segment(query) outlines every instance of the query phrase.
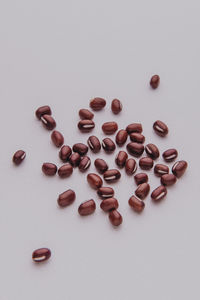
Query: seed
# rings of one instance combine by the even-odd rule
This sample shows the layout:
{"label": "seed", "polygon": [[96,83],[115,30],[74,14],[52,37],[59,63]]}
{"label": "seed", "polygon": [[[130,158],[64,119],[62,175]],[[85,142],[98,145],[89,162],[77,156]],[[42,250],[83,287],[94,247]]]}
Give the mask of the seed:
{"label": "seed", "polygon": [[113,210],[109,212],[109,219],[112,225],[117,226],[119,226],[123,221],[123,219],[120,213],[116,210]]}
{"label": "seed", "polygon": [[117,199],[113,198],[107,198],[109,199],[105,199],[101,202],[100,206],[103,211],[108,212],[112,210],[117,209],[119,205]]}
{"label": "seed", "polygon": [[14,164],[17,165],[21,164],[21,162],[25,159],[26,155],[25,151],[21,150],[18,150],[18,152],[17,150],[13,156],[13,160],[12,158]]}
{"label": "seed", "polygon": [[89,157],[87,156],[83,156],[81,159],[79,166],[79,170],[82,172],[85,172],[90,166],[91,165],[91,161]]}
{"label": "seed", "polygon": [[72,166],[73,167],[77,167],[79,164],[81,160],[81,157],[79,153],[75,152],[76,153],[72,153],[69,159],[69,161]]}
{"label": "seed", "polygon": [[143,201],[139,199],[136,196],[132,195],[134,196],[130,197],[129,202],[128,202],[131,208],[135,209],[133,210],[139,213],[142,212],[145,207],[145,205],[144,201]]}
{"label": "seed", "polygon": [[104,175],[104,180],[111,183],[115,182],[120,179],[121,175],[121,173],[116,169],[109,169],[111,170],[107,170],[104,174],[103,177]]}
{"label": "seed", "polygon": [[169,169],[168,166],[167,166],[163,164],[156,164],[154,168],[154,174],[159,177],[160,177],[165,174],[168,174],[169,173]]}
{"label": "seed", "polygon": [[58,173],[59,177],[64,178],[69,177],[73,172],[73,168],[70,163],[66,163],[66,164],[62,166],[58,169]]}
{"label": "seed", "polygon": [[42,170],[44,174],[48,176],[52,176],[56,174],[57,170],[57,166],[55,164],[51,163],[44,163],[42,166]]}
{"label": "seed", "polygon": [[108,166],[106,162],[102,159],[96,159],[94,163],[95,166],[99,173],[102,174],[106,171],[108,170]]}
{"label": "seed", "polygon": [[162,185],[158,187],[151,193],[151,196],[152,200],[157,201],[159,201],[163,199],[167,194],[167,190],[165,186]]}
{"label": "seed", "polygon": [[132,155],[136,157],[138,157],[142,155],[144,151],[144,147],[143,145],[138,143],[131,142],[126,145],[128,146],[126,146],[128,151],[130,155]]}
{"label": "seed", "polygon": [[102,146],[105,151],[105,152],[109,153],[113,152],[116,148],[116,147],[113,141],[109,138],[105,138],[104,140],[103,138],[102,145]]}
{"label": "seed", "polygon": [[119,151],[119,152],[116,157],[115,159],[116,165],[117,163],[117,166],[121,168],[125,166],[126,161],[128,157],[127,153],[124,151]]}
{"label": "seed", "polygon": [[95,209],[96,209],[96,205],[93,199],[91,199],[87,201],[82,203],[79,207],[78,210],[79,214],[82,216],[90,215],[90,214],[94,213]]}
{"label": "seed", "polygon": [[129,124],[126,128],[127,133],[130,134],[133,132],[141,133],[143,130],[142,125],[139,123],[131,123],[133,124]]}
{"label": "seed", "polygon": [[32,255],[32,257],[33,261],[38,263],[41,262],[48,260],[51,256],[51,252],[50,249],[46,248],[42,248],[35,250]]}
{"label": "seed", "polygon": [[62,147],[59,153],[59,155],[60,159],[64,162],[68,161],[70,156],[72,153],[72,151],[70,147],[65,145],[63,146]]}
{"label": "seed", "polygon": [[127,174],[127,175],[131,175],[135,173],[137,169],[137,164],[135,160],[136,159],[130,158],[126,161],[125,166],[125,170]]}
{"label": "seed", "polygon": [[145,148],[146,154],[154,160],[158,158],[160,155],[159,149],[158,149],[156,145],[152,144],[147,144]]}
{"label": "seed", "polygon": [[153,89],[155,89],[159,86],[160,80],[160,79],[159,75],[154,75],[151,77],[150,84]]}
{"label": "seed", "polygon": [[119,130],[117,134],[115,139],[118,146],[122,146],[127,140],[128,134],[126,130],[122,129],[120,130]]}
{"label": "seed", "polygon": [[111,109],[114,114],[119,114],[121,112],[122,108],[122,102],[121,104],[120,100],[116,99],[113,99],[111,105]]}
{"label": "seed", "polygon": [[101,187],[103,183],[103,182],[100,176],[94,173],[89,173],[87,176],[87,180],[89,184],[93,189],[97,189]]}
{"label": "seed", "polygon": [[142,134],[135,132],[134,132],[130,134],[130,139],[132,142],[141,143],[143,144],[145,140],[144,134],[143,136]]}
{"label": "seed", "polygon": [[62,146],[64,142],[64,138],[62,134],[58,131],[54,130],[51,135],[51,136],[52,141],[56,147],[60,147]]}
{"label": "seed", "polygon": [[141,169],[146,170],[150,170],[153,166],[153,160],[149,157],[144,157],[139,160],[139,165]]}
{"label": "seed", "polygon": [[117,131],[118,127],[118,124],[115,122],[107,122],[103,124],[102,127],[103,132],[108,135],[109,134],[113,134]]}
{"label": "seed", "polygon": [[57,201],[59,206],[61,207],[65,207],[71,204],[75,201],[76,195],[74,191],[70,189],[66,191],[59,195],[58,199]]}
{"label": "seed", "polygon": [[150,187],[148,183],[143,183],[139,185],[135,192],[136,196],[143,200],[148,194],[150,190]]}
{"label": "seed", "polygon": [[46,105],[41,107],[40,107],[36,110],[35,114],[38,119],[40,120],[43,115],[50,115],[52,114],[51,109],[48,105]]}
{"label": "seed", "polygon": [[90,136],[87,141],[88,145],[93,153],[98,153],[100,151],[101,147],[101,145],[99,139],[95,136]]}
{"label": "seed", "polygon": [[173,174],[166,174],[162,176],[161,179],[161,184],[166,186],[170,186],[176,183],[177,180],[175,175]]}
{"label": "seed", "polygon": [[47,115],[42,115],[41,120],[44,127],[48,130],[52,130],[56,127],[56,123],[53,117],[49,115],[45,114]]}
{"label": "seed", "polygon": [[114,195],[114,190],[110,187],[100,187],[97,192],[98,196],[103,199],[108,198],[112,198]]}
{"label": "seed", "polygon": [[134,178],[136,184],[139,185],[143,183],[147,183],[148,181],[148,175],[145,173],[139,173],[135,175]]}
{"label": "seed", "polygon": [[159,120],[158,120],[153,124],[153,128],[154,130],[159,136],[164,137],[168,134],[168,129],[167,125],[163,122]]}
{"label": "seed", "polygon": [[90,110],[86,109],[80,109],[79,111],[79,115],[81,119],[92,120],[94,116],[94,115]]}
{"label": "seed", "polygon": [[98,97],[95,98],[90,101],[90,106],[94,111],[98,111],[103,109],[104,108],[106,104],[106,100],[102,98]]}
{"label": "seed", "polygon": [[91,120],[81,120],[80,122],[79,120],[78,126],[79,130],[84,133],[86,133],[90,131],[95,127],[95,123]]}
{"label": "seed", "polygon": [[88,146],[82,143],[77,143],[73,145],[73,150],[74,152],[78,152],[81,156],[85,155],[88,151]]}
{"label": "seed", "polygon": [[174,164],[172,168],[172,173],[178,178],[179,178],[184,174],[186,170],[188,165],[186,161],[182,160],[183,161],[179,161]]}
{"label": "seed", "polygon": [[167,162],[171,162],[177,158],[178,154],[177,150],[175,149],[169,149],[165,151],[162,155],[165,161]]}

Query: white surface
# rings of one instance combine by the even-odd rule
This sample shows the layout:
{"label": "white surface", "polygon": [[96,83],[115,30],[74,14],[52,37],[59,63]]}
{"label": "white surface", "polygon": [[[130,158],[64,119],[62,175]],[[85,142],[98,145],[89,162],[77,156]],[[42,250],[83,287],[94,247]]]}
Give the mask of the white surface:
{"label": "white surface", "polygon": [[[199,190],[199,101],[199,55],[200,51],[199,32],[199,1],[145,1],[87,0],[83,1],[9,0],[0,3],[0,26],[1,54],[0,58],[1,144],[0,232],[1,240],[1,279],[0,300],[44,300],[74,300],[115,300],[128,299],[147,300],[195,300],[200,298],[199,285],[199,213],[200,209]],[[121,128],[134,121],[142,122],[147,142],[157,143],[161,151],[173,146],[179,150],[179,159],[186,159],[189,163],[187,174],[169,191],[166,200],[155,206],[148,197],[145,212],[139,216],[130,209],[127,203],[135,188],[135,183],[122,172],[120,183],[114,185],[124,222],[120,228],[112,228],[106,215],[98,208],[94,215],[82,219],[76,212],[81,201],[94,197],[98,207],[100,202],[94,191],[88,187],[85,176],[76,169],[71,179],[47,178],[41,172],[41,165],[45,160],[61,164],[57,156],[58,150],[50,143],[50,135],[34,117],[34,111],[39,105],[49,104],[57,121],[57,129],[64,134],[66,143],[84,142],[88,136],[79,133],[76,127],[79,108],[87,108],[89,101],[93,96],[104,96],[108,102],[106,110],[95,114],[96,129],[92,132],[102,138],[101,125],[104,121],[116,120]],[[69,188],[73,188],[77,194],[76,203],[65,209],[59,209],[56,202],[58,194]],[[32,250],[45,246],[52,250],[52,258],[46,263],[36,266],[31,259]],[[168,123],[170,134],[166,139],[159,138],[152,132],[152,124],[158,118]],[[27,151],[27,157],[23,164],[16,169],[11,162],[13,152],[21,148]],[[114,96],[122,100],[124,108],[120,116],[111,115],[109,105]],[[161,84],[158,90],[152,91],[148,84],[151,74],[160,74]],[[105,156],[102,150],[101,155],[91,155],[92,159],[104,156],[112,168],[114,156]],[[150,181],[152,189],[160,183],[152,174]]]}

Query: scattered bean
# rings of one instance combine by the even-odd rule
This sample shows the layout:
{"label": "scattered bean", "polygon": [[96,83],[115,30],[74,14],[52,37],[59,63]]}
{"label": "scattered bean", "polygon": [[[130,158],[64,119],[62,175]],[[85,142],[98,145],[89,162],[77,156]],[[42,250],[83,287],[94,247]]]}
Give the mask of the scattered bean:
{"label": "scattered bean", "polygon": [[91,199],[89,200],[85,202],[84,202],[79,206],[78,211],[81,216],[86,216],[91,214],[94,213],[95,209],[96,209],[96,205],[93,199]]}

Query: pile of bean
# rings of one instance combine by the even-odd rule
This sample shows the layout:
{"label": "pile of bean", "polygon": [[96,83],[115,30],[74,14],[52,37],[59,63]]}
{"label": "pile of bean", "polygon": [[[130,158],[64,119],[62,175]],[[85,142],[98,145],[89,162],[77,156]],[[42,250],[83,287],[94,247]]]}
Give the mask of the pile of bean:
{"label": "pile of bean", "polygon": [[[102,125],[102,130],[106,136],[116,133],[115,142],[109,137],[104,138],[102,142],[95,136],[90,136],[87,140],[87,145],[82,143],[75,143],[72,148],[68,145],[64,145],[64,136],[58,131],[54,130],[56,126],[56,122],[52,116],[52,112],[50,107],[46,105],[38,108],[35,113],[38,118],[46,129],[52,131],[51,135],[51,139],[55,146],[60,148],[59,156],[64,164],[58,169],[56,165],[50,162],[43,163],[42,168],[42,172],[48,176],[53,176],[57,173],[60,178],[67,178],[72,174],[75,167],[78,167],[80,171],[84,173],[90,167],[91,163],[90,157],[86,155],[89,149],[94,153],[99,153],[102,147],[106,153],[112,153],[116,149],[116,145],[120,147],[126,143],[129,135],[130,141],[126,146],[127,151],[133,158],[128,158],[128,154],[124,151],[119,151],[115,159],[118,169],[109,169],[108,164],[103,159],[97,158],[94,162],[97,171],[100,175],[94,173],[88,173],[87,178],[88,184],[97,191],[97,195],[102,199],[100,206],[103,211],[108,212],[110,223],[115,226],[119,226],[122,223],[123,219],[118,209],[119,205],[118,201],[114,196],[114,192],[113,187],[103,186],[103,181],[101,175],[106,183],[111,184],[119,180],[121,176],[119,169],[125,168],[126,174],[134,177],[137,188],[134,193],[127,202],[133,210],[140,214],[144,210],[145,206],[144,200],[148,195],[150,191],[150,186],[148,182],[148,175],[143,172],[136,174],[138,164],[135,158],[140,158],[139,165],[141,169],[145,171],[154,168],[154,174],[160,178],[160,185],[150,194],[153,201],[157,202],[163,199],[167,194],[167,187],[176,183],[177,179],[183,175],[187,167],[187,162],[183,160],[175,162],[170,172],[169,167],[164,164],[154,164],[154,161],[159,158],[160,154],[158,147],[153,144],[148,144],[144,147],[145,137],[142,133],[143,129],[141,123],[134,123],[130,124],[124,129],[118,130],[118,124],[115,122],[107,122]],[[78,124],[78,128],[81,132],[85,133],[91,132],[95,126],[93,119],[94,113],[87,109],[80,109],[79,113],[80,119]],[[73,190],[69,189],[58,196],[57,202],[60,207],[66,207],[70,205],[75,201],[76,195]],[[82,216],[86,216],[92,214],[96,209],[96,204],[94,200],[90,199],[81,204],[78,209],[78,213]],[[35,262],[40,262],[48,259],[51,255],[51,251],[47,248],[40,248],[33,252],[32,257]],[[163,138],[168,134],[168,126],[163,122],[158,120],[153,124],[153,128],[156,134]],[[98,97],[90,100],[90,108],[94,111],[101,111],[106,105],[106,100]],[[177,149],[168,149],[161,155],[166,163],[174,161],[178,155]],[[25,159],[26,153],[22,150],[18,150],[13,157],[13,161],[17,166]],[[119,114],[122,110],[122,104],[118,99],[114,99],[111,104],[111,109],[114,114]],[[151,79],[150,84],[153,89],[157,88],[160,80],[158,75],[154,75]],[[140,159],[144,151],[146,155]]]}

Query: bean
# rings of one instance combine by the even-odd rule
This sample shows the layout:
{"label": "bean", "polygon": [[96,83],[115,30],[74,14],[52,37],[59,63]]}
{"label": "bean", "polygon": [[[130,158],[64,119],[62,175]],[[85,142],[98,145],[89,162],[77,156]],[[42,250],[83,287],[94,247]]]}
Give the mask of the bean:
{"label": "bean", "polygon": [[150,82],[150,86],[154,89],[155,89],[159,86],[160,80],[160,79],[159,75],[153,75],[151,78]]}
{"label": "bean", "polygon": [[108,198],[112,198],[114,195],[114,190],[110,187],[100,187],[97,192],[98,196],[103,199]]}
{"label": "bean", "polygon": [[71,175],[73,172],[73,168],[70,163],[67,163],[65,164],[58,169],[58,173],[59,177],[64,178],[71,176]]}
{"label": "bean", "polygon": [[108,166],[106,162],[104,161],[106,160],[100,159],[96,159],[94,163],[95,166],[99,173],[102,174],[106,171],[108,170]]}
{"label": "bean", "polygon": [[117,166],[121,168],[125,166],[126,161],[128,157],[127,153],[124,151],[119,151],[119,152],[116,157],[115,159],[116,165],[117,163]]}
{"label": "bean", "polygon": [[36,110],[35,114],[38,119],[40,120],[43,115],[50,115],[52,114],[51,109],[48,105],[46,105],[41,107],[40,107]]}
{"label": "bean", "polygon": [[120,213],[116,210],[113,210],[109,212],[109,219],[112,225],[115,226],[119,226],[123,221],[123,219]]}
{"label": "bean", "polygon": [[126,128],[127,133],[130,134],[133,132],[141,133],[143,130],[142,125],[139,123],[131,123],[133,124],[129,124]]}
{"label": "bean", "polygon": [[105,199],[101,202],[100,206],[103,211],[108,212],[118,208],[119,205],[117,199],[113,198],[107,198],[109,199]]}
{"label": "bean", "polygon": [[162,176],[161,179],[161,184],[165,186],[170,186],[176,183],[177,180],[175,175],[173,174],[166,174]]}
{"label": "bean", "polygon": [[32,253],[32,257],[33,261],[38,263],[41,262],[48,260],[51,256],[51,252],[50,249],[46,248],[41,248],[36,250]]}
{"label": "bean", "polygon": [[53,130],[56,126],[56,122],[52,116],[45,114],[47,115],[42,115],[41,120],[44,127],[48,130]]}
{"label": "bean", "polygon": [[64,145],[64,147],[63,145],[59,153],[59,155],[60,159],[64,162],[68,161],[70,156],[71,156],[72,152],[72,149],[68,146]]}
{"label": "bean", "polygon": [[159,150],[157,146],[153,144],[147,144],[145,147],[146,154],[154,160],[158,158],[160,155],[160,154]]}
{"label": "bean", "polygon": [[184,174],[186,170],[188,165],[186,161],[182,160],[183,161],[179,161],[174,164],[172,168],[172,173],[178,178],[179,178]]}
{"label": "bean", "polygon": [[102,127],[103,132],[108,135],[113,134],[118,130],[118,124],[115,122],[107,122],[103,124]]}
{"label": "bean", "polygon": [[158,187],[151,193],[151,196],[152,200],[157,201],[159,201],[163,199],[167,194],[167,190],[165,186],[162,185]]}
{"label": "bean", "polygon": [[136,184],[139,185],[143,183],[147,183],[148,181],[148,175],[145,173],[139,173],[135,175],[134,178]]}
{"label": "bean", "polygon": [[135,173],[137,169],[137,164],[135,160],[136,159],[130,158],[126,161],[125,166],[125,170],[127,174],[127,175],[131,175]]}
{"label": "bean", "polygon": [[91,165],[91,161],[89,157],[87,156],[83,156],[81,159],[81,160],[78,167],[80,168],[78,169],[82,172],[85,172],[90,166]]}
{"label": "bean", "polygon": [[74,144],[72,149],[73,149],[74,152],[78,152],[81,156],[85,155],[88,151],[88,146],[82,143],[77,143],[75,144]]}
{"label": "bean", "polygon": [[148,157],[144,157],[139,160],[139,165],[141,169],[146,170],[150,170],[153,166],[154,162],[153,162],[152,158]]}
{"label": "bean", "polygon": [[133,210],[139,213],[142,212],[145,207],[145,205],[144,201],[143,201],[139,199],[136,196],[132,195],[134,196],[130,197],[129,202],[128,202],[131,208],[133,208]]}
{"label": "bean", "polygon": [[130,155],[132,155],[136,157],[138,157],[142,155],[144,151],[144,147],[143,145],[138,143],[131,142],[127,144],[127,149]]}
{"label": "bean", "polygon": [[148,194],[150,190],[150,187],[148,183],[143,183],[139,185],[135,192],[135,195],[141,199],[143,200]]}
{"label": "bean", "polygon": [[103,138],[102,145],[102,146],[105,151],[105,152],[109,153],[113,152],[116,148],[116,147],[113,141],[109,138],[105,138],[104,140]]}
{"label": "bean", "polygon": [[80,109],[79,111],[79,115],[81,119],[83,119],[92,120],[94,116],[94,115],[90,110],[86,109]]}
{"label": "bean", "polygon": [[128,135],[127,131],[123,129],[119,130],[117,134],[115,139],[118,146],[121,146],[126,143]]}
{"label": "bean", "polygon": [[12,159],[14,164],[17,165],[21,164],[24,159],[25,159],[26,155],[25,151],[21,150],[19,150],[15,152]]}
{"label": "bean", "polygon": [[178,154],[177,150],[175,149],[169,149],[165,151],[164,151],[163,155],[162,153],[163,159],[167,162],[171,162],[177,158]]}
{"label": "bean", "polygon": [[156,164],[154,168],[154,174],[159,177],[160,177],[165,174],[168,174],[169,173],[169,169],[168,166],[161,164]]}
{"label": "bean", "polygon": [[78,126],[79,130],[84,133],[90,132],[95,126],[95,123],[91,120],[81,120],[80,122],[79,120]]}
{"label": "bean", "polygon": [[120,179],[121,175],[121,173],[116,169],[112,169],[108,170],[104,173],[103,177],[104,175],[104,179],[107,183],[108,182],[112,183],[115,182]]}
{"label": "bean", "polygon": [[168,129],[167,125],[163,122],[159,120],[158,120],[153,124],[153,128],[154,130],[159,136],[164,137],[168,134]]}
{"label": "bean", "polygon": [[96,209],[96,205],[93,199],[91,199],[89,200],[85,202],[84,202],[79,206],[78,211],[81,216],[86,216],[91,214],[94,213],[95,209]]}
{"label": "bean", "polygon": [[144,135],[141,134],[136,132],[134,132],[130,134],[130,140],[133,142],[139,143],[143,144],[145,142],[145,138]]}
{"label": "bean", "polygon": [[56,174],[57,170],[57,166],[55,164],[51,163],[44,163],[42,166],[42,170],[44,174],[48,176],[52,176]]}
{"label": "bean", "polygon": [[76,195],[74,191],[70,189],[60,194],[57,200],[59,206],[61,207],[65,207],[70,205],[75,201]]}
{"label": "bean", "polygon": [[51,139],[55,146],[59,148],[60,147],[62,146],[64,142],[64,138],[62,134],[58,131],[54,130],[51,135]]}
{"label": "bean", "polygon": [[72,166],[73,167],[77,167],[79,164],[81,160],[81,157],[79,153],[75,152],[76,153],[72,153],[69,159],[69,161]]}
{"label": "bean", "polygon": [[102,98],[98,97],[95,98],[90,101],[90,106],[94,111],[98,111],[103,109],[106,105],[106,100]]}
{"label": "bean", "polygon": [[121,104],[120,100],[116,99],[113,99],[111,105],[111,109],[114,114],[119,114],[122,110],[122,102]]}
{"label": "bean", "polygon": [[90,136],[87,141],[88,145],[93,153],[98,153],[100,151],[101,147],[101,145],[99,139],[95,136]]}
{"label": "bean", "polygon": [[103,182],[100,176],[94,173],[89,173],[87,176],[87,180],[89,184],[93,189],[97,189],[101,187],[103,183]]}

